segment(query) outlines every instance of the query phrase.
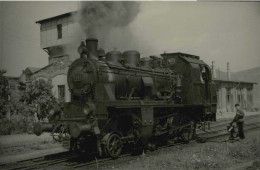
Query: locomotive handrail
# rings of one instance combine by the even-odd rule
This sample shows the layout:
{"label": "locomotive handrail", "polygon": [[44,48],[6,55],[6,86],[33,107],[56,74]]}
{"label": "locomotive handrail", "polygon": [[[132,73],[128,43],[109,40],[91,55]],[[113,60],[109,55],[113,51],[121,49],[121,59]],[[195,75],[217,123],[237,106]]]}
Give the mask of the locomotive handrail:
{"label": "locomotive handrail", "polygon": [[[134,71],[132,70],[141,71],[145,73],[151,73],[151,71],[154,73],[160,74],[162,75],[166,75],[161,71],[157,71],[156,69],[152,69],[151,67],[151,69],[147,69],[139,67],[132,67],[130,66],[126,68],[126,67],[120,67],[116,65],[113,65],[107,62],[106,63],[110,68],[114,68],[122,70],[126,70],[129,72],[129,69],[133,69],[131,70]],[[177,76],[176,72],[174,71],[173,70],[171,76]]]}
{"label": "locomotive handrail", "polygon": [[[161,74],[157,72],[156,74],[156,72],[152,74],[150,73],[148,74],[148,72],[138,72],[135,70],[131,70],[134,71],[136,72],[134,73],[137,73],[141,75],[141,74],[145,74],[149,75],[149,76],[153,75],[154,76],[158,76],[166,78],[170,77],[164,74]],[[120,74],[114,70],[109,72],[108,71],[104,69],[105,70],[101,70],[106,73],[109,73]],[[123,72],[120,72],[121,75],[130,75],[128,74],[132,72],[128,71],[124,74]],[[178,75],[171,75],[171,77],[175,77],[174,78],[178,77]]]}

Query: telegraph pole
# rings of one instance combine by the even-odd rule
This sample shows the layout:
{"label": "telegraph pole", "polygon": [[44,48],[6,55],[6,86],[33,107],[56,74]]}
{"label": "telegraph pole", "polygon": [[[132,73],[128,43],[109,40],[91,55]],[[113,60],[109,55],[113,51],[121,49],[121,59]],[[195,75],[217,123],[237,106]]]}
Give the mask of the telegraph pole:
{"label": "telegraph pole", "polygon": [[215,65],[215,61],[212,61],[212,69],[211,67],[212,71],[212,78],[215,79],[216,78],[215,71],[215,67],[214,69]]}
{"label": "telegraph pole", "polygon": [[227,62],[227,80],[230,80],[230,75],[229,62]]}

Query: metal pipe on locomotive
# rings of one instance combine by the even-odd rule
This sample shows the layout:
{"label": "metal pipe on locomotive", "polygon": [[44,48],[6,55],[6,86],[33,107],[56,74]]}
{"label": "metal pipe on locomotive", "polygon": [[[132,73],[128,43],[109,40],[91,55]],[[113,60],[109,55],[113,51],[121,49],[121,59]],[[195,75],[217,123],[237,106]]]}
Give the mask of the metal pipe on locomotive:
{"label": "metal pipe on locomotive", "polygon": [[214,121],[216,118],[216,94],[215,85],[212,81],[210,67],[196,56],[182,53],[167,53],[161,54],[161,57],[152,56],[149,58],[140,58],[140,53],[136,51],[126,51],[122,53],[118,51],[112,51],[105,54],[103,49],[98,50],[98,40],[94,39],[88,39],[81,44],[78,50],[81,57],[73,62],[70,67],[68,72],[67,79],[71,94],[71,102],[66,103],[63,112],[58,119],[45,125],[39,123],[35,127],[35,134],[39,135],[45,131],[54,134],[58,132],[69,138],[72,144],[82,152],[96,151],[101,155],[105,154],[111,157],[118,157],[124,146],[130,146],[133,148],[138,148],[138,146],[154,146],[169,140],[180,138],[189,141],[195,134],[196,124],[208,121]]}

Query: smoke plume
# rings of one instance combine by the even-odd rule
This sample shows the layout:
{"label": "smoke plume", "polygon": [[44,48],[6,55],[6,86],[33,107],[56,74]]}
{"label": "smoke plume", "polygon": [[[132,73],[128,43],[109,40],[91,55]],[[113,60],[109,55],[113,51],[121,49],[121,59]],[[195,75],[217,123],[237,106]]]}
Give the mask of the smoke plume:
{"label": "smoke plume", "polygon": [[82,2],[82,7],[80,11],[80,16],[79,20],[83,30],[86,34],[86,36],[90,37],[94,37],[98,36],[99,33],[102,33],[102,31],[110,31],[110,29],[118,27],[123,27],[128,25],[136,16],[139,12],[139,3],[137,2],[114,2],[116,1],[110,2],[102,2],[98,1],[100,2]]}
{"label": "smoke plume", "polygon": [[[131,22],[133,21],[140,11],[140,2],[121,2],[117,1],[109,2],[103,2],[97,1],[99,2],[81,2],[81,9],[78,16],[79,22],[84,33],[87,38],[98,38],[101,46],[107,50],[109,47],[109,50],[117,48],[119,45],[121,49],[127,47],[127,44],[134,44],[130,37],[132,34],[128,27]],[[121,44],[125,44],[125,47]]]}

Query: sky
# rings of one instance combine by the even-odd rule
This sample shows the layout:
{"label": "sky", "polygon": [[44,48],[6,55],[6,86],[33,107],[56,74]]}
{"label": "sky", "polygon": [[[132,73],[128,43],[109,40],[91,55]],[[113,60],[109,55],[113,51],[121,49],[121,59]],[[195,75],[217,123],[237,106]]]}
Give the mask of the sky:
{"label": "sky", "polygon": [[[127,38],[119,40],[126,46],[136,47],[143,56],[147,56],[167,52],[182,52],[197,55],[208,64],[215,60],[215,65],[225,72],[226,68],[226,63],[230,62],[230,70],[234,72],[248,69],[260,66],[260,19],[260,2],[141,2],[141,9],[134,20],[128,26],[124,28],[124,32],[127,31],[131,32],[131,39],[135,39],[135,46],[131,45]],[[36,24],[35,21],[76,10],[80,7],[80,2],[0,2],[0,67],[8,70],[6,75],[13,76],[19,76],[26,67],[35,67],[40,68],[48,65],[48,55],[40,48],[40,25]],[[115,34],[123,33],[115,29],[111,38],[116,38]],[[118,42],[114,40],[115,44],[111,44],[111,47],[119,46]]]}

